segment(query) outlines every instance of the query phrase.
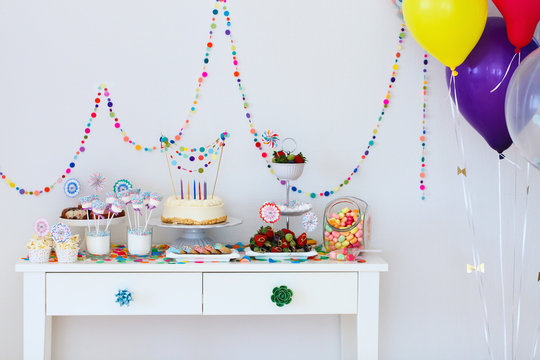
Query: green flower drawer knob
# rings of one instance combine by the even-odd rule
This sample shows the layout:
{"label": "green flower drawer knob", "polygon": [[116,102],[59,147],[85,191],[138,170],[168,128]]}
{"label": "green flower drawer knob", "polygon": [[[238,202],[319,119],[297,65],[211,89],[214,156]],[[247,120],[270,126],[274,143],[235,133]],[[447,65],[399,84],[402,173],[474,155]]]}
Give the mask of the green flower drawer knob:
{"label": "green flower drawer knob", "polygon": [[290,304],[293,295],[293,291],[286,286],[282,285],[283,286],[276,287],[273,289],[271,297],[272,302],[274,302],[278,307],[282,307],[287,304]]}

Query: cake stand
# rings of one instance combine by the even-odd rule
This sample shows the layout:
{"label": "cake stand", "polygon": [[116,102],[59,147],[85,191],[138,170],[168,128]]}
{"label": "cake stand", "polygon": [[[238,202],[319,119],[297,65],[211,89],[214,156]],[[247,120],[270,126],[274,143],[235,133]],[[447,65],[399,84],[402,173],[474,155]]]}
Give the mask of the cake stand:
{"label": "cake stand", "polygon": [[179,237],[174,242],[172,246],[178,249],[182,249],[183,244],[191,247],[198,245],[202,247],[206,245],[213,245],[217,243],[206,234],[206,230],[236,226],[242,223],[241,219],[230,217],[228,217],[226,222],[208,225],[196,225],[174,224],[167,224],[162,222],[160,218],[154,218],[150,219],[149,224],[160,228],[173,230],[179,232]]}

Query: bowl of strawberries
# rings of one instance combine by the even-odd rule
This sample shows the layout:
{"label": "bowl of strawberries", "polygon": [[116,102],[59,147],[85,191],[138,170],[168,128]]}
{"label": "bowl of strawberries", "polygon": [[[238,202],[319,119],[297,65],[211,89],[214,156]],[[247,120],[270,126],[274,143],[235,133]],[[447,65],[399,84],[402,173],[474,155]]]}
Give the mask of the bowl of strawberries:
{"label": "bowl of strawberries", "polygon": [[312,247],[308,243],[308,239],[306,233],[296,236],[293,231],[285,228],[275,231],[269,226],[261,226],[255,235],[250,240],[250,249],[257,253],[306,253],[312,251]]}
{"label": "bowl of strawberries", "polygon": [[305,157],[301,152],[297,154],[292,153],[288,153],[284,151],[274,151],[272,161],[272,167],[277,178],[284,180],[294,180],[298,179],[301,175],[303,171],[306,161],[307,161]]}

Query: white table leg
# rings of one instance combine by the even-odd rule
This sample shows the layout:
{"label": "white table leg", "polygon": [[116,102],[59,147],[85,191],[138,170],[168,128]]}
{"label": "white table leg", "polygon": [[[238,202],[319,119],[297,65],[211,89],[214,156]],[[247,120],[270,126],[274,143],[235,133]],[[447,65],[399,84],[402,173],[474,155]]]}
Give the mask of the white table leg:
{"label": "white table leg", "polygon": [[51,360],[51,339],[52,321],[51,317],[46,316],[45,295],[45,273],[42,272],[38,273],[26,272],[24,275],[24,323],[23,327],[24,339],[24,360]]}
{"label": "white table leg", "polygon": [[345,315],[340,315],[341,335],[341,360],[353,360],[357,359],[357,314],[347,314]]}
{"label": "white table leg", "polygon": [[378,359],[378,343],[379,321],[379,272],[359,272],[358,301],[358,313],[356,321],[357,329],[357,358],[364,360],[374,360]]}

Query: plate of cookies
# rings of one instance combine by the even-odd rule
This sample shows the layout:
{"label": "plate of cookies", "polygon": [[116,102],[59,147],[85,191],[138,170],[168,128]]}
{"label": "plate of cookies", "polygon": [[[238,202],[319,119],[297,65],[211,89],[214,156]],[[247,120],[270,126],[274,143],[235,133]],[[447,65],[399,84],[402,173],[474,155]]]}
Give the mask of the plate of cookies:
{"label": "plate of cookies", "polygon": [[181,261],[200,262],[212,262],[216,261],[223,262],[227,262],[233,259],[237,259],[240,256],[237,250],[229,248],[221,244],[218,243],[213,245],[208,244],[204,245],[196,245],[192,246],[188,245],[183,245],[180,249],[172,246],[166,251],[166,257],[176,259]]}

